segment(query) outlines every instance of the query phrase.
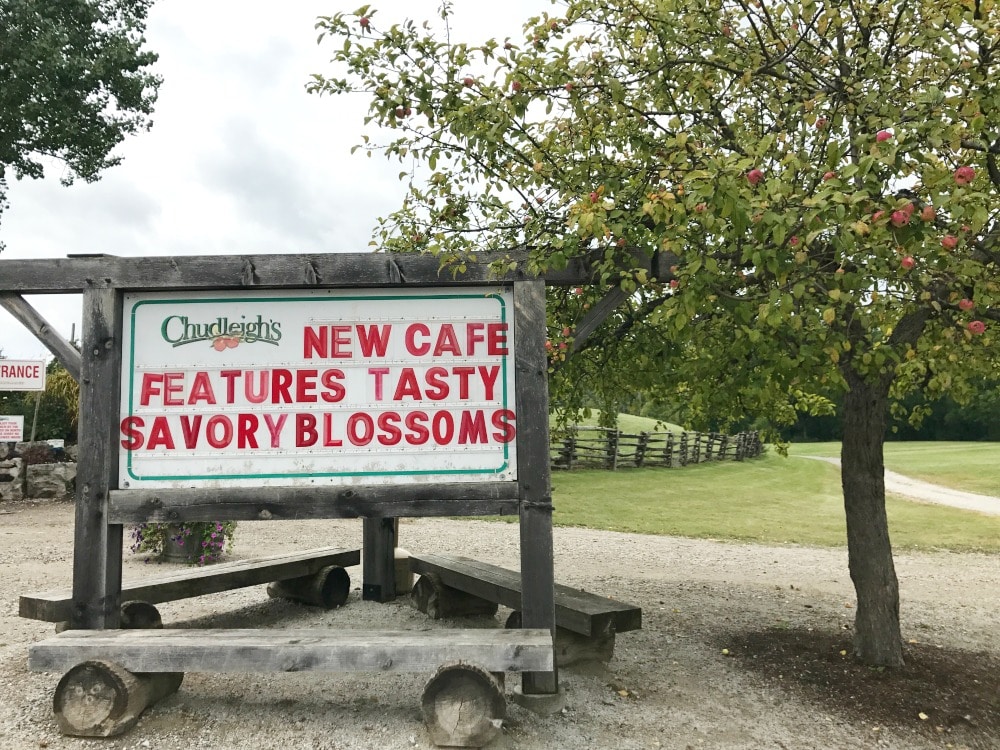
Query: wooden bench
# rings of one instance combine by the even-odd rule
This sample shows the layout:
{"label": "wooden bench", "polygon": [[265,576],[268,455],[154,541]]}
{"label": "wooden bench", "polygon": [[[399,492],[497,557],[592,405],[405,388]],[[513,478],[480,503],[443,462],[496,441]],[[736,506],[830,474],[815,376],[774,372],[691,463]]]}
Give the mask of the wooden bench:
{"label": "wooden bench", "polygon": [[76,736],[114,736],[134,726],[145,708],[179,689],[184,671],[211,672],[387,671],[436,672],[423,691],[422,710],[432,738],[438,744],[480,747],[496,735],[507,708],[501,679],[495,673],[554,670],[553,639],[547,630],[447,629],[428,631],[384,631],[220,629],[164,629],[153,630],[67,631],[29,647],[29,668],[36,671],[66,671],[55,690],[54,709],[61,732]]}
{"label": "wooden bench", "polygon": [[[411,571],[422,576],[414,586],[413,601],[417,608],[435,618],[479,613],[493,614],[498,604],[515,610],[507,622],[507,627],[520,627],[521,577],[519,572],[464,557],[421,554],[409,556]],[[563,666],[586,658],[609,659],[613,652],[615,633],[641,629],[641,608],[560,584],[555,584],[556,650],[557,662]],[[468,597],[457,596],[458,591]]]}
{"label": "wooden bench", "polygon": [[[329,568],[339,569],[360,564],[360,551],[331,547],[327,547],[249,560],[243,560],[169,572],[165,574],[123,583],[121,599],[122,603],[134,600],[155,604],[278,581],[291,583],[273,594],[297,598],[295,591],[303,592],[316,582],[316,577]],[[26,618],[52,622],[70,621],[72,613],[72,591],[63,590],[44,593],[21,595],[19,601],[19,615]],[[344,574],[330,581],[337,584],[337,595],[344,593]],[[328,590],[319,592],[329,601],[330,594]],[[329,576],[323,576],[319,584],[324,584]],[[349,588],[349,577],[345,583]],[[291,582],[301,582],[298,586]]]}

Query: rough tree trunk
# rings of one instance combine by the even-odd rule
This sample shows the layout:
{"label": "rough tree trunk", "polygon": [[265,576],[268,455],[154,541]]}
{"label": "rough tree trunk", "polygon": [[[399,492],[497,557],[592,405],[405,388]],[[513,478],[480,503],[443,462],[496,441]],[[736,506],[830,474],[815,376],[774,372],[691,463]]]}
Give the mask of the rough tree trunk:
{"label": "rough tree trunk", "polygon": [[849,373],[848,378],[850,389],[843,402],[842,482],[845,504],[850,573],[857,595],[854,648],[857,658],[869,665],[896,667],[903,665],[899,610],[899,592],[890,543],[885,505],[883,447],[885,436],[889,384],[888,379],[872,384],[853,373]]}

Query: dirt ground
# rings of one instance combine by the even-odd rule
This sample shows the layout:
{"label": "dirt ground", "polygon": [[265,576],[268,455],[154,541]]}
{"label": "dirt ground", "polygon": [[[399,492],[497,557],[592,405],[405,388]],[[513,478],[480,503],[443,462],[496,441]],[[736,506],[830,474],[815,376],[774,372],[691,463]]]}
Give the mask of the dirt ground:
{"label": "dirt ground", "polygon": [[[559,672],[568,707],[554,716],[535,716],[512,703],[501,735],[488,747],[556,749],[679,748],[745,749],[936,748],[1000,749],[1000,556],[938,552],[897,555],[907,666],[898,672],[869,669],[853,662],[850,655],[854,599],[844,550],[750,545],[558,528],[555,533],[557,581],[642,606],[643,630],[618,635],[614,658],[608,664],[571,667]],[[53,625],[18,618],[18,594],[68,586],[71,580],[72,508],[69,504],[0,504],[0,748],[16,750],[39,748],[313,748],[432,748],[419,716],[420,691],[429,674],[188,674],[179,692],[146,711],[136,728],[122,737],[97,741],[62,737],[56,730],[50,704],[59,675],[26,671],[28,646],[53,634]],[[346,607],[326,612],[267,598],[264,586],[160,605],[166,627],[352,628],[500,627],[507,614],[503,607],[496,617],[433,623],[402,600],[383,605],[360,601],[360,570],[352,569],[352,592]],[[425,519],[402,522],[401,544],[412,551],[462,554],[513,567],[518,565],[518,530],[515,524]],[[332,544],[347,546],[361,543],[359,521],[241,523],[233,557],[251,557]],[[126,579],[164,570],[126,552]]]}

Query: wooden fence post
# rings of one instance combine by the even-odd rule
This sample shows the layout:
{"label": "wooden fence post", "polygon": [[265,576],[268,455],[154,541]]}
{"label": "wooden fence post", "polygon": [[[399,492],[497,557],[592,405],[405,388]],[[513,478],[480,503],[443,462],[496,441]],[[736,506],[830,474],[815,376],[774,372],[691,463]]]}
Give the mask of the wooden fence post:
{"label": "wooden fence post", "polygon": [[608,430],[606,434],[606,444],[607,466],[612,470],[616,470],[618,462],[618,452],[620,431],[616,430]]}
{"label": "wooden fence post", "polygon": [[635,466],[640,468],[643,464],[650,436],[648,432],[641,432],[638,438],[635,455]]}

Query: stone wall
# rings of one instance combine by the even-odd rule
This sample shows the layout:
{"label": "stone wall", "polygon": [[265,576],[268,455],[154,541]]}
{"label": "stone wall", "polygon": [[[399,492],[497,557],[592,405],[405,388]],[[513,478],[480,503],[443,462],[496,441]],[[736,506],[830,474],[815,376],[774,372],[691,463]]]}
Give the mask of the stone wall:
{"label": "stone wall", "polygon": [[75,498],[76,458],[76,447],[56,448],[45,442],[29,443],[0,443],[0,502],[15,502],[27,500],[54,500],[71,501]]}

